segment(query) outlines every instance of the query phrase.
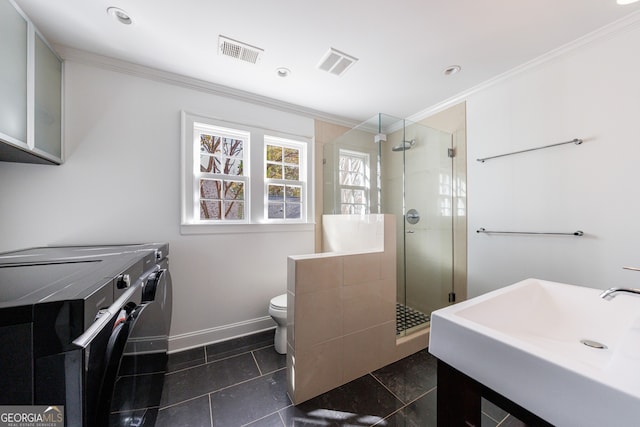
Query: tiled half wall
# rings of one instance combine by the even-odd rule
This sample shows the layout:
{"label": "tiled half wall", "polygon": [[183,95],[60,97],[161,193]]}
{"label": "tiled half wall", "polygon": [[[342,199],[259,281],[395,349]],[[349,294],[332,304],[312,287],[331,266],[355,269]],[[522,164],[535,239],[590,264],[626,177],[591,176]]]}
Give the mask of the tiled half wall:
{"label": "tiled half wall", "polygon": [[[332,214],[330,221],[350,221],[351,227],[338,226],[345,230],[368,230],[377,234],[381,245],[374,244],[375,251],[332,252],[288,257],[287,369],[288,391],[294,404],[298,404],[402,358],[426,347],[428,342],[428,329],[396,342],[396,243],[395,220],[393,215],[344,216]],[[354,238],[348,232],[337,234],[348,240]],[[352,222],[359,219],[370,225],[358,226]],[[370,227],[371,222],[379,224]]]}

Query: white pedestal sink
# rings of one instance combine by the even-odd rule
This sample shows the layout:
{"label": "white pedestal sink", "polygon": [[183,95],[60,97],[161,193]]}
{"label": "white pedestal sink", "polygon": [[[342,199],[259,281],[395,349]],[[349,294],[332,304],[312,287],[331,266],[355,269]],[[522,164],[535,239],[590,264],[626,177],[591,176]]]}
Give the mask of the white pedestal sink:
{"label": "white pedestal sink", "polygon": [[[640,425],[640,297],[622,294],[608,302],[599,297],[601,290],[533,279],[528,279],[515,284],[434,312],[432,316],[429,350],[437,358],[552,424],[557,426],[596,427],[633,426]],[[605,348],[595,348],[582,344],[584,340],[602,344]]]}

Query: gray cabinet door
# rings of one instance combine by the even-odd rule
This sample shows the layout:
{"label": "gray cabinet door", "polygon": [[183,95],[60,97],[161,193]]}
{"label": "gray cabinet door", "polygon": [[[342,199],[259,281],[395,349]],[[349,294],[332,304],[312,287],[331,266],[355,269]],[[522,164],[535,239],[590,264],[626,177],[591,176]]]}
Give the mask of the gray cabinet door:
{"label": "gray cabinet door", "polygon": [[13,6],[8,0],[0,0],[0,54],[3,64],[0,68],[0,119],[0,139],[8,142],[26,147],[27,141],[27,90],[28,22]]}
{"label": "gray cabinet door", "polygon": [[34,72],[35,80],[34,92],[35,100],[34,105],[35,109],[34,116],[34,147],[58,159],[62,158],[61,141],[62,105],[61,101],[62,91],[62,62],[36,32],[35,37],[35,68]]}

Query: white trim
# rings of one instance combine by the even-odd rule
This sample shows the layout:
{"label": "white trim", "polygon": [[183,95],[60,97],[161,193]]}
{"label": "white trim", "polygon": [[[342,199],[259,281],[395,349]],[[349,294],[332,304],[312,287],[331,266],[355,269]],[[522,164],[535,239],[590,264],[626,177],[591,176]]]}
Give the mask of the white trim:
{"label": "white trim", "polygon": [[275,328],[275,323],[270,316],[261,317],[249,320],[188,333],[180,334],[169,337],[169,353],[172,353],[215,343]]}
{"label": "white trim", "polygon": [[640,26],[640,11],[636,11],[623,18],[589,33],[581,37],[563,45],[494,77],[431,106],[408,117],[406,120],[413,122],[418,122],[465,100],[473,94],[497,84],[505,80],[530,70],[555,59],[560,56],[579,49],[584,46],[598,42],[609,37],[613,37]]}
{"label": "white trim", "polygon": [[237,234],[260,233],[306,232],[314,232],[315,228],[315,223],[290,223],[240,224],[233,223],[227,224],[180,224],[180,234],[185,235],[210,234]]}
{"label": "white trim", "polygon": [[[308,190],[308,182],[314,178],[308,173],[311,160],[308,154],[311,150],[309,150],[309,143],[305,141],[281,138],[273,135],[265,134],[263,142],[263,166],[262,170],[263,192],[263,221],[266,223],[278,223],[285,224],[306,223],[310,215],[309,208],[312,196]],[[269,185],[293,186],[300,187],[301,191],[300,204],[300,218],[268,218],[269,207],[268,190]],[[266,178],[267,167],[269,163],[267,160],[267,145],[298,150],[299,154],[298,170],[299,175],[298,180]],[[286,197],[283,193],[283,204],[286,212]],[[282,165],[284,173],[285,164],[284,159],[278,164]]]}
{"label": "white trim", "polygon": [[[234,129],[221,128],[219,120],[183,111],[181,113],[181,214],[180,233],[185,235],[194,234],[215,234],[262,233],[289,231],[306,231],[314,229],[313,219],[313,191],[307,186],[313,176],[313,151],[311,147],[313,140],[304,137],[282,138],[283,132],[270,132],[266,134],[263,128],[236,124]],[[209,128],[227,132],[233,135],[237,130],[238,136],[248,141],[244,150],[246,172],[242,177],[228,176],[229,179],[241,180],[245,182],[245,210],[246,216],[244,220],[205,221],[199,219],[199,180],[202,176],[200,172],[200,156],[195,154],[199,151],[199,139],[194,137],[200,130]],[[295,182],[302,186],[305,210],[300,220],[273,220],[265,217],[266,207],[265,195],[264,149],[257,149],[261,144],[264,148],[269,140],[284,146],[299,148],[301,157],[300,171],[302,180]],[[225,175],[217,175],[225,179]],[[243,135],[246,131],[250,136]]]}
{"label": "white trim", "polygon": [[170,84],[243,101],[310,118],[322,120],[347,127],[354,127],[360,124],[361,120],[343,117],[267,97],[190,77],[124,61],[61,45],[55,45],[57,52],[66,60],[135,76],[151,80]]}
{"label": "white trim", "polygon": [[[223,214],[226,200],[223,194],[219,194],[221,219],[210,220],[212,224],[228,223],[247,224],[251,222],[251,195],[252,189],[250,184],[251,164],[250,160],[251,142],[251,132],[247,130],[231,129],[208,123],[194,121],[193,126],[192,156],[193,160],[192,178],[194,191],[192,211],[193,219],[198,218],[196,222],[200,224],[210,222],[206,219],[202,219],[199,214],[202,197],[199,192],[195,194],[195,189],[199,189],[203,180],[213,180],[221,182],[241,182],[244,186],[244,198],[238,202],[244,204],[244,219],[227,219]],[[208,134],[242,141],[242,156],[240,160],[244,165],[243,175],[226,175],[220,172],[201,172],[202,151],[200,147],[202,134]],[[223,147],[220,147],[220,154],[210,153],[211,157],[218,157],[222,166],[225,156]],[[221,187],[219,192],[224,193]],[[234,160],[239,159],[235,155]]]}

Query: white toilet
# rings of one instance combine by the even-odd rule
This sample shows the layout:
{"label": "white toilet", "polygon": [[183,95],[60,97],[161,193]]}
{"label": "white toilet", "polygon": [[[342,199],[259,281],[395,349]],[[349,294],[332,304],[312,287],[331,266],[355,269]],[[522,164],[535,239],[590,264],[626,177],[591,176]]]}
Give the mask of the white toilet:
{"label": "white toilet", "polygon": [[274,343],[275,349],[279,354],[286,354],[287,350],[287,294],[283,294],[275,297],[270,300],[269,313],[277,325],[275,333]]}

